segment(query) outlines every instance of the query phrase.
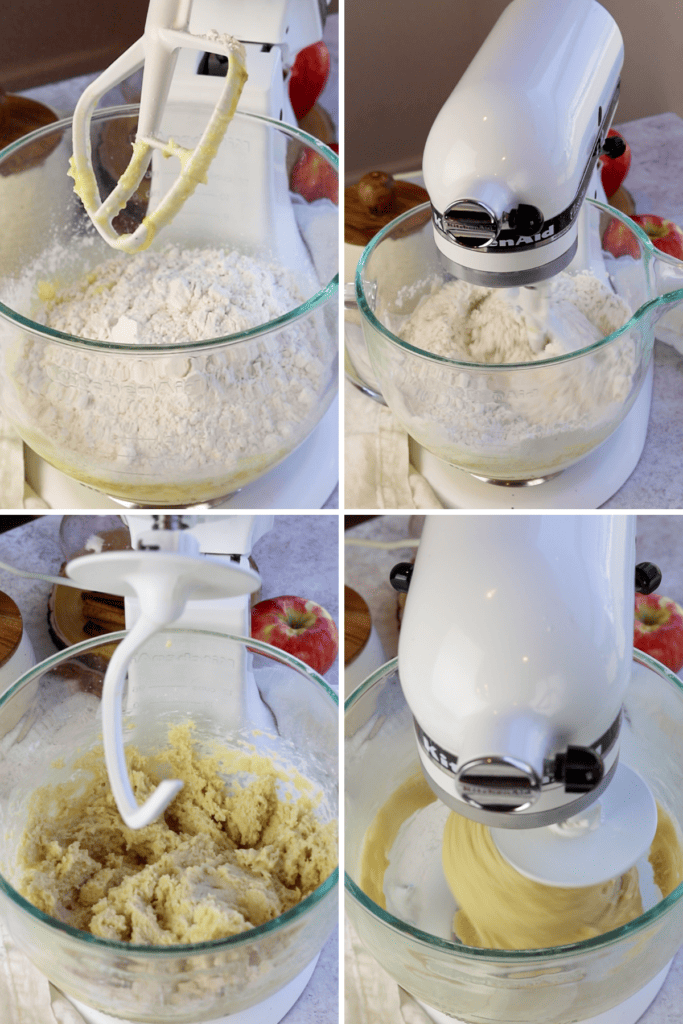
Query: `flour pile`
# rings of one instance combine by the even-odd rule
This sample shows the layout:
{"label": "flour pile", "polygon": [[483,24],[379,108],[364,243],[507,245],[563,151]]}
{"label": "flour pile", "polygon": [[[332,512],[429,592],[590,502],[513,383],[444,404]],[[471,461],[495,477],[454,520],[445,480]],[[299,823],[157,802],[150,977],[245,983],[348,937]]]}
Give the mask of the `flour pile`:
{"label": "flour pile", "polygon": [[103,263],[82,280],[48,296],[45,324],[73,336],[129,344],[162,345],[201,341],[237,333],[265,324],[295,308],[303,299],[290,274],[281,267],[270,266],[234,251],[214,250],[187,250],[171,245],[161,251],[140,253],[134,257],[122,256]]}
{"label": "flour pile", "polygon": [[534,289],[495,290],[453,279],[424,295],[399,329],[399,336],[415,347],[443,357],[494,366],[516,363],[532,364],[522,371],[468,372],[425,360],[400,377],[397,401],[404,406],[403,420],[410,433],[447,460],[480,473],[482,457],[500,462],[500,476],[529,476],[562,467],[570,450],[573,458],[604,440],[619,422],[626,401],[634,395],[634,384],[641,365],[635,339],[629,334],[594,352],[558,364],[534,368],[533,363],[586,348],[624,325],[633,313],[627,303],[588,271],[571,275],[564,272]]}
{"label": "flour pile", "polygon": [[424,298],[406,324],[401,336],[415,346],[445,357],[491,364],[529,362],[565,354],[594,343],[621,327],[631,315],[628,305],[588,271],[572,275],[562,272],[546,283],[532,288],[492,289],[457,280],[449,281],[434,293]]}
{"label": "flour pile", "polygon": [[10,371],[16,392],[17,424],[30,424],[23,432],[30,445],[60,468],[111,493],[175,503],[196,501],[197,481],[218,496],[239,488],[279,461],[309,434],[332,391],[336,339],[323,314],[309,315],[267,335],[206,350],[151,354],[117,351],[118,344],[155,346],[199,342],[257,328],[295,309],[304,299],[292,274],[280,267],[224,249],[184,249],[172,244],[161,250],[111,258],[63,286],[51,279],[38,285],[42,308],[30,311],[35,320],[74,336],[110,343],[111,350],[76,348],[23,336]]}

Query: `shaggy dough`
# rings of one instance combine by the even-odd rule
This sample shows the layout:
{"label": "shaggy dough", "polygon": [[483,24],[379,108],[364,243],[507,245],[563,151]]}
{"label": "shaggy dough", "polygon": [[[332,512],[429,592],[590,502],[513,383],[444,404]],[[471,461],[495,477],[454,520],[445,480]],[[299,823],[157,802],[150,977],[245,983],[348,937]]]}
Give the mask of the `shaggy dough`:
{"label": "shaggy dough", "polygon": [[[643,913],[637,867],[620,877],[601,885],[568,890],[539,884],[520,875],[498,852],[487,828],[453,812],[447,820],[443,841],[443,867],[445,876],[458,907],[452,927],[462,944],[485,948],[518,949],[550,947],[584,940],[617,928]],[[379,810],[367,831],[361,857],[359,885],[366,894],[385,909],[384,878],[393,845],[403,822],[436,799],[420,772],[397,789]],[[683,879],[683,857],[676,826],[666,811],[658,803],[658,825],[649,855],[655,883],[665,898]]]}
{"label": "shaggy dough", "polygon": [[[23,876],[18,891],[43,912],[102,938],[140,944],[169,945],[218,939],[239,933],[277,917],[319,886],[337,866],[336,822],[321,823],[315,815],[315,800],[308,795],[291,796],[292,779],[277,771],[268,758],[231,751],[200,757],[192,743],[192,727],[189,723],[169,730],[169,747],[152,758],[127,749],[130,780],[139,803],[153,791],[162,775],[183,779],[185,785],[161,819],[140,830],[129,829],[120,818],[110,789],[101,747],[76,760],[77,779],[67,783],[43,786],[33,794],[19,858]],[[224,783],[229,772],[247,773],[251,781]],[[296,789],[311,792],[312,786],[298,775],[294,781]]]}

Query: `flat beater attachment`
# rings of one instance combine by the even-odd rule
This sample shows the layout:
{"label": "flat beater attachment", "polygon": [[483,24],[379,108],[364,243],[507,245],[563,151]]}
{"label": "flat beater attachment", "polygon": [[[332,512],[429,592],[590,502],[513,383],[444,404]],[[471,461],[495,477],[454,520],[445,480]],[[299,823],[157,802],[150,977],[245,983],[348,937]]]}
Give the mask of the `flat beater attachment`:
{"label": "flat beater attachment", "polygon": [[[75,183],[74,187],[99,234],[114,248],[133,254],[148,247],[159,230],[169,223],[200,183],[205,183],[208,170],[235,111],[247,77],[245,48],[239,40],[215,32],[197,36],[188,31],[191,0],[150,0],[145,33],[83,92],[73,116],[73,152],[70,171]],[[192,150],[156,136],[168,95],[178,50],[183,47],[226,55],[229,61],[225,83],[213,112],[197,145]],[[144,65],[144,70],[138,128],[130,162],[109,196],[101,203],[92,164],[90,122],[98,102],[105,93]],[[111,223],[134,194],[148,168],[154,148],[166,157],[177,156],[180,161],[180,174],[157,206],[132,233],[119,235]]]}

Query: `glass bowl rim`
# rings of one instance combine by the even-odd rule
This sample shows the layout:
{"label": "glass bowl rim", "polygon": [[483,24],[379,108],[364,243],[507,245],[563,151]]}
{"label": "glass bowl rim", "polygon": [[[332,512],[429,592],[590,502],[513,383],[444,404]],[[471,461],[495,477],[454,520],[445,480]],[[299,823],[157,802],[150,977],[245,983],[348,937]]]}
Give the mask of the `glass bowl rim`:
{"label": "glass bowl rim", "polygon": [[[205,351],[241,343],[282,329],[306,317],[336,296],[338,292],[339,271],[327,284],[318,289],[315,294],[286,313],[264,324],[225,336],[193,342],[184,341],[159,345],[120,343],[78,337],[41,324],[19,313],[0,301],[0,316],[12,324],[50,341],[54,341],[73,347],[92,351],[112,353],[130,353],[161,356],[171,354]],[[299,128],[259,114],[237,110],[235,117],[253,121],[277,130],[316,151],[338,173],[339,159],[336,153],[323,143]],[[71,128],[73,117],[65,117],[21,137],[0,150],[0,167],[4,159],[14,154],[27,144],[31,144],[54,132],[65,132]],[[97,122],[122,117],[130,117],[139,111],[139,103],[101,108],[93,114],[92,121]],[[112,248],[112,259],[121,253]]]}
{"label": "glass bowl rim", "polygon": [[[0,874],[0,890],[11,902],[38,922],[65,934],[72,940],[83,943],[90,948],[112,951],[120,956],[141,955],[159,959],[187,958],[196,954],[214,953],[250,945],[304,917],[336,889],[339,876],[338,865],[320,885],[297,904],[270,921],[233,936],[208,941],[167,946],[155,946],[103,939],[47,915],[28,901]],[[159,633],[190,633],[235,641],[250,647],[274,660],[279,660],[319,687],[338,706],[338,696],[317,671],[286,651],[253,638],[207,630],[166,627]],[[53,654],[22,674],[16,682],[0,696],[0,708],[22,687],[69,658],[123,639],[129,631],[124,630],[88,639]]]}
{"label": "glass bowl rim", "polygon": [[[576,351],[528,362],[484,363],[454,359],[423,350],[400,338],[382,324],[368,304],[362,282],[362,273],[375,248],[397,227],[412,217],[432,209],[431,204],[426,202],[399,215],[374,236],[365,248],[358,260],[355,275],[355,298],[364,320],[387,341],[412,355],[440,364],[456,367],[460,370],[493,373],[500,373],[515,369],[537,369],[544,366],[564,364],[598,351],[634,328],[639,328],[642,320],[658,307],[683,300],[683,288],[656,296],[641,305],[624,325],[605,337]],[[620,220],[634,233],[646,252],[648,263],[652,258],[683,269],[681,262],[654,247],[647,233],[627,215],[612,207],[587,197],[586,202],[603,212]]]}
{"label": "glass bowl rim", "polygon": [[[539,961],[543,963],[554,958],[569,958],[589,952],[614,946],[624,939],[636,935],[646,927],[656,922],[662,915],[683,898],[683,882],[647,911],[628,923],[601,935],[570,944],[521,950],[498,950],[468,946],[438,937],[413,927],[390,914],[368,897],[345,870],[344,883],[347,897],[360,906],[361,910],[380,921],[382,925],[428,949],[434,949],[478,963],[514,963]],[[345,701],[343,710],[348,711],[357,699],[385,676],[397,673],[398,657],[387,662],[368,677]],[[633,660],[654,671],[676,688],[683,699],[683,680],[651,656],[634,648]]]}

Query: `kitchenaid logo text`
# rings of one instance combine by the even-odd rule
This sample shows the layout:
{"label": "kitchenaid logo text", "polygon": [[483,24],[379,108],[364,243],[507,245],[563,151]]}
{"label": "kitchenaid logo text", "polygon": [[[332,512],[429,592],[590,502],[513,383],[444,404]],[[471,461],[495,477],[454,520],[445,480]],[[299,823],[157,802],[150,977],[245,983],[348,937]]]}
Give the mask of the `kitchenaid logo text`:
{"label": "kitchenaid logo text", "polygon": [[449,753],[432,741],[422,729],[416,721],[415,726],[419,743],[430,758],[442,768],[454,774],[457,774],[457,759],[456,755]]}
{"label": "kitchenaid logo text", "polygon": [[[571,205],[555,217],[544,222],[542,230],[531,235],[519,234],[509,229],[501,229],[496,237],[488,239],[482,238],[480,243],[473,248],[483,250],[532,247],[547,243],[563,235],[571,226],[575,219],[582,204],[584,193],[580,193],[574,200]],[[461,237],[456,228],[450,225],[447,216],[432,208],[433,223],[437,230],[448,240],[457,244],[461,244]]]}
{"label": "kitchenaid logo text", "polygon": [[543,231],[530,236],[523,236],[501,237],[491,240],[487,247],[514,247],[522,245],[531,245],[552,237],[555,233],[555,227],[552,223],[548,228]]}
{"label": "kitchenaid logo text", "polygon": [[[502,231],[498,237],[482,242],[482,248],[501,248],[525,246],[532,246],[552,238],[556,233],[557,219],[548,223],[543,230],[532,235],[516,235],[509,231]],[[433,216],[435,225],[442,234],[452,240],[458,241],[458,233],[451,228],[447,222],[445,216],[434,210]]]}

